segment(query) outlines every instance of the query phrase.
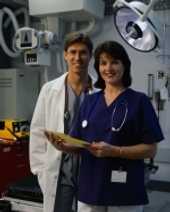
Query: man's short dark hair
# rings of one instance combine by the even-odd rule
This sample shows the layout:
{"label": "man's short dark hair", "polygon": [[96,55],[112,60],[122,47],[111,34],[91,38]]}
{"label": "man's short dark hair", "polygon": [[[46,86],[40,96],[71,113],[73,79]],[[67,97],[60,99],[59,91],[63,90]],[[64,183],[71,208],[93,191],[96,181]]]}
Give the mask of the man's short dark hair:
{"label": "man's short dark hair", "polygon": [[71,33],[67,35],[65,39],[64,48],[64,49],[66,52],[68,48],[72,45],[76,43],[82,43],[86,45],[88,49],[90,54],[92,55],[93,45],[91,40],[88,35],[81,33]]}

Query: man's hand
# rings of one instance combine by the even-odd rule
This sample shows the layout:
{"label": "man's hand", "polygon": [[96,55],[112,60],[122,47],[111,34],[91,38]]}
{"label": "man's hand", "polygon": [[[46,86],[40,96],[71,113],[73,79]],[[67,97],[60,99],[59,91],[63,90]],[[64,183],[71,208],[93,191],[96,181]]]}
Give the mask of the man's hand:
{"label": "man's hand", "polygon": [[76,147],[70,144],[63,139],[58,136],[55,135],[55,137],[53,133],[48,131],[44,131],[44,133],[47,138],[54,147],[58,150],[69,153],[78,153],[80,149],[79,147]]}

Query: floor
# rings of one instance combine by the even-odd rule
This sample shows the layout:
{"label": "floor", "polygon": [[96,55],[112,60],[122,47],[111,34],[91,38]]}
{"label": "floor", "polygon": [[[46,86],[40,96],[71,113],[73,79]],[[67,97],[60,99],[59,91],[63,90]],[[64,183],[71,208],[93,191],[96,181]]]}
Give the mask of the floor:
{"label": "floor", "polygon": [[[154,181],[149,181],[148,185],[147,183],[148,192],[150,203],[146,206],[144,208],[144,212],[170,212],[170,182]],[[17,207],[17,211],[32,212],[37,212],[37,208],[36,206],[36,210],[27,210],[28,204],[25,210],[18,210],[18,208]],[[21,207],[21,202],[14,204]],[[42,211],[42,209],[41,208],[38,212]],[[26,190],[28,190],[27,188]],[[22,189],[22,186],[21,187]]]}
{"label": "floor", "polygon": [[151,191],[148,191],[149,195],[150,203],[149,205],[145,206],[144,212],[170,212],[170,192]]}

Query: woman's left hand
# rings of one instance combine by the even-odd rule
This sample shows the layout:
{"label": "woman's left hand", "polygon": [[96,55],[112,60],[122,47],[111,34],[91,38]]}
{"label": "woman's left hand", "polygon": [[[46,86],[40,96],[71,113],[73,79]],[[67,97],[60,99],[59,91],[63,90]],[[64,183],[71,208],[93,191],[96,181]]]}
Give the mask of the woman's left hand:
{"label": "woman's left hand", "polygon": [[103,141],[99,141],[101,142],[93,142],[88,149],[94,156],[99,157],[112,157],[116,156],[118,152],[117,147],[107,143]]}

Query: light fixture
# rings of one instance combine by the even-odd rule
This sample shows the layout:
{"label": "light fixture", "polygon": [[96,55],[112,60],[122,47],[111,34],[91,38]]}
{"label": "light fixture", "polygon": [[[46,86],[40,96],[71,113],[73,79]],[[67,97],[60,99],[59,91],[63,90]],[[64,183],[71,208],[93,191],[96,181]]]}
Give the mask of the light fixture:
{"label": "light fixture", "polygon": [[123,39],[132,47],[139,51],[146,52],[152,51],[153,50],[158,46],[159,36],[157,32],[157,30],[153,22],[153,18],[152,15],[153,11],[151,11],[153,7],[157,0],[151,0],[149,4],[150,5],[147,5],[141,2],[137,1],[127,2],[124,0],[118,0],[114,3],[113,7],[115,8],[114,19],[115,25],[117,30]]}

